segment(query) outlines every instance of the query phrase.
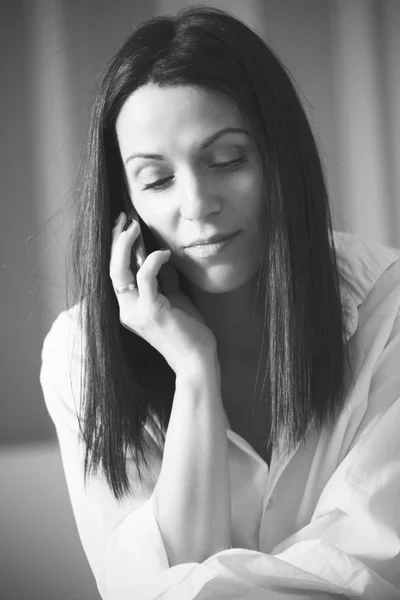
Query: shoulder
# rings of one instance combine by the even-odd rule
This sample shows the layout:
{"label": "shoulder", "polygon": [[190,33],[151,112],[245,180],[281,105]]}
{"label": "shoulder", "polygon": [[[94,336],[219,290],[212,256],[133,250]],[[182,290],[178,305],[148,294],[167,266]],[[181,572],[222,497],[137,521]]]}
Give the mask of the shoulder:
{"label": "shoulder", "polygon": [[[400,404],[400,250],[392,248],[355,236],[340,234],[339,261],[341,279],[353,304],[354,327],[349,340],[349,351],[352,365],[353,381],[346,409],[341,418],[347,421],[345,438],[352,447],[359,449],[350,455],[358,457],[353,466],[353,471],[364,468],[368,459],[377,454],[376,436],[394,440],[391,424],[392,418],[397,424]],[[397,441],[392,449],[396,448],[397,461],[399,448]]]}
{"label": "shoulder", "polygon": [[357,306],[361,305],[372,290],[382,285],[381,277],[392,267],[390,280],[394,284],[399,283],[398,272],[400,257],[400,249],[383,245],[374,241],[362,237],[358,235],[334,231],[334,244],[341,280],[353,298]]}
{"label": "shoulder", "polygon": [[400,249],[383,245],[354,234],[334,231],[334,245],[339,271],[342,297],[349,324],[349,338],[364,327],[366,322],[373,320],[377,321],[378,315],[392,317],[398,314],[399,308],[400,286]]}
{"label": "shoulder", "polygon": [[80,323],[80,305],[75,305],[60,313],[54,321],[44,340],[42,351],[42,361],[40,373],[40,380],[47,409],[56,426],[59,420],[67,420],[75,427],[77,411],[80,399],[81,379],[84,352],[82,330]]}
{"label": "shoulder", "polygon": [[82,334],[81,336],[82,329],[80,323],[80,305],[76,304],[68,309],[61,312],[53,322],[44,340],[42,355],[44,353],[46,358],[50,358],[49,351],[56,349],[62,350],[63,351],[74,346],[72,342],[78,338],[81,342]]}

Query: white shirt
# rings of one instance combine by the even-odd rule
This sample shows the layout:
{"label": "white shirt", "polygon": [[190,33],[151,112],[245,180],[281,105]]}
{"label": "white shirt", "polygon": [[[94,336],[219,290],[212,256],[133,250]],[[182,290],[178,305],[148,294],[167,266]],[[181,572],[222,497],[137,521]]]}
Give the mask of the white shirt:
{"label": "white shirt", "polygon": [[[118,503],[101,475],[90,480],[85,491],[83,480],[83,446],[80,441],[75,406],[79,401],[80,343],[76,307],[59,314],[43,344],[41,382],[47,407],[57,431],[66,479],[80,537],[103,600],[129,600],[164,599],[171,600],[214,599],[285,600],[294,599],[361,598],[367,600],[400,600],[400,251],[367,241],[357,236],[335,232],[335,244],[341,277],[342,298],[346,307],[348,343],[356,374],[356,381],[343,411],[330,431],[310,435],[305,445],[280,460],[274,453],[269,467],[243,438],[227,428],[232,510],[232,548],[213,555],[202,563],[186,563],[170,567],[153,509],[152,496],[155,481],[149,480],[140,485],[132,458],[128,457],[128,472],[135,494]],[[154,462],[160,464],[161,458],[155,451]]]}

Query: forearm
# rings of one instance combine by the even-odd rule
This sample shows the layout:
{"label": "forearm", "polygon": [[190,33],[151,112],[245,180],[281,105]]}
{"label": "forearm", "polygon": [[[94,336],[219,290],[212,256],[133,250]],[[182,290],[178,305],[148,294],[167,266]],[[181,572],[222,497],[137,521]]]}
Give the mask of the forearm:
{"label": "forearm", "polygon": [[176,378],[176,389],[165,444],[161,471],[154,492],[156,514],[171,566],[186,562],[201,562],[216,552],[231,547],[231,508],[227,436],[221,394],[218,359],[216,355],[208,360],[202,360]]}

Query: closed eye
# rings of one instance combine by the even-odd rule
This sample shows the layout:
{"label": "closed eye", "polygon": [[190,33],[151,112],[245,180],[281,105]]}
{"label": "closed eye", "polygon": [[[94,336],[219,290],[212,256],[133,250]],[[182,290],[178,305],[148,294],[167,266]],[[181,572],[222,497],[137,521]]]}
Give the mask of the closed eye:
{"label": "closed eye", "polygon": [[143,191],[151,189],[157,189],[163,187],[168,181],[173,179],[173,176],[168,176],[168,177],[161,179],[151,183],[147,184],[143,187]]}
{"label": "closed eye", "polygon": [[[208,166],[210,168],[214,169],[219,168],[223,168],[221,169],[238,167],[249,161],[247,161],[243,156],[229,161],[215,163]],[[165,187],[167,183],[173,179],[173,176],[170,176],[163,178],[151,183],[147,184],[143,187],[143,191],[151,189],[161,189]]]}
{"label": "closed eye", "polygon": [[248,161],[242,156],[232,160],[228,161],[215,163],[212,165],[210,165],[210,168],[225,168],[238,166],[243,164]]}

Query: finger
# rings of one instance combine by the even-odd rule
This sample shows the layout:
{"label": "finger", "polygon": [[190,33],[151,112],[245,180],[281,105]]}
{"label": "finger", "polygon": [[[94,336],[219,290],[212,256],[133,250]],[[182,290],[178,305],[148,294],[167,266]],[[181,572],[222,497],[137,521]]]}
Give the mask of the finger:
{"label": "finger", "polygon": [[139,297],[145,306],[155,302],[159,296],[159,292],[157,282],[157,276],[159,273],[161,268],[169,259],[171,254],[170,250],[158,250],[151,253],[146,259],[142,266],[139,270],[136,277],[139,291]]}
{"label": "finger", "polygon": [[118,217],[113,228],[112,229],[111,234],[112,238],[111,249],[113,249],[114,242],[122,231],[127,221],[127,217],[125,213],[121,212]]}
{"label": "finger", "polygon": [[[128,229],[124,231],[122,230],[119,234],[117,229],[113,243],[110,262],[110,275],[114,285],[114,287],[120,287],[134,281],[135,277],[130,268],[132,249],[140,231],[139,224],[135,221],[132,222]],[[120,224],[117,228],[121,228]]]}

